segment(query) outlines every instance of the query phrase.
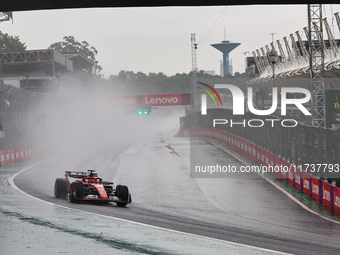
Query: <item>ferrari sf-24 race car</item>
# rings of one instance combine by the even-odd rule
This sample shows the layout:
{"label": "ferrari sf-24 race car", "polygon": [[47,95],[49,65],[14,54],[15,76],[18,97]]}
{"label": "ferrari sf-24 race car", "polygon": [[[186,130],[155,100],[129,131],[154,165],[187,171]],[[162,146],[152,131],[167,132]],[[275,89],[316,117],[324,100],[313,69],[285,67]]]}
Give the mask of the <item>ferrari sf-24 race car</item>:
{"label": "ferrari sf-24 race car", "polygon": [[[55,197],[60,198],[67,198],[68,195],[70,201],[74,203],[81,201],[93,201],[110,202],[114,202],[120,207],[124,207],[132,202],[130,193],[127,186],[119,184],[114,190],[113,182],[102,181],[102,178],[99,178],[97,173],[95,173],[95,170],[88,170],[88,172],[65,171],[65,178],[57,178],[55,182],[54,191]],[[78,180],[70,182],[69,178],[73,178]]]}

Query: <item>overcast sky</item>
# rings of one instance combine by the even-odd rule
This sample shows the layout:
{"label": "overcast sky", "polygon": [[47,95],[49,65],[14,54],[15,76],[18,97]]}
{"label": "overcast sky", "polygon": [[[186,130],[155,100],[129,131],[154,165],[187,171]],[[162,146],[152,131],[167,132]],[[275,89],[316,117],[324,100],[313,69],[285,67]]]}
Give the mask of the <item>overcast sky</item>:
{"label": "overcast sky", "polygon": [[[139,71],[146,73],[153,72],[162,72],[168,75],[191,72],[191,33],[196,33],[196,39],[198,44],[197,55],[197,64],[199,69],[208,70],[213,70],[220,75],[220,62],[222,54],[209,45],[224,40],[224,28],[226,32],[226,39],[235,42],[242,44],[230,54],[234,67],[234,72],[244,72],[245,68],[244,52],[251,51],[270,43],[272,39],[270,33],[275,33],[274,40],[281,39],[298,30],[302,33],[303,27],[307,26],[307,5],[285,5],[251,6],[242,6],[180,7],[144,8],[107,8],[31,11],[14,13],[14,22],[0,22],[0,30],[11,35],[18,35],[22,42],[26,42],[28,50],[47,48],[52,43],[61,41],[64,36],[74,36],[77,41],[86,41],[98,50],[97,60],[103,68],[102,73],[106,77],[117,74],[120,70]],[[340,12],[340,5],[324,5],[323,16],[328,18],[328,22],[335,33],[336,38],[340,38],[337,24],[333,13]]]}

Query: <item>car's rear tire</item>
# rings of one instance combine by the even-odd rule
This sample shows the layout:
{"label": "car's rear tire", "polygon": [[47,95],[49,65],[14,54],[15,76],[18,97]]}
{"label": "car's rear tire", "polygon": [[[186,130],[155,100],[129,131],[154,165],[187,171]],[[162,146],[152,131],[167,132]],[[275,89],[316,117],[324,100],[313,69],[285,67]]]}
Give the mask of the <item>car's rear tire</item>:
{"label": "car's rear tire", "polygon": [[55,182],[54,190],[54,194],[56,198],[66,198],[66,197],[68,193],[68,189],[69,183],[67,179],[63,178],[57,178]]}
{"label": "car's rear tire", "polygon": [[71,185],[69,192],[69,198],[72,203],[78,203],[80,198],[83,196],[83,185],[82,183],[74,182]]}

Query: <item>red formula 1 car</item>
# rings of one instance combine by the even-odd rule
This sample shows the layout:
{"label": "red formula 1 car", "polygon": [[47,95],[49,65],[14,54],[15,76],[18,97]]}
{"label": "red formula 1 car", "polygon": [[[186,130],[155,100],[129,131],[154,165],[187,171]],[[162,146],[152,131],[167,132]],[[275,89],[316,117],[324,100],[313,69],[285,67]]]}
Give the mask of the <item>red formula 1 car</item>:
{"label": "red formula 1 car", "polygon": [[[68,196],[70,201],[74,203],[81,201],[92,201],[111,202],[115,202],[119,207],[123,207],[132,202],[131,199],[131,194],[130,194],[127,186],[119,184],[114,190],[113,182],[106,182],[99,178],[97,173],[95,173],[95,170],[88,170],[88,172],[65,171],[65,178],[57,178],[55,182],[54,191],[55,197],[60,198],[65,198]],[[69,178],[73,178],[78,180],[70,182]]]}

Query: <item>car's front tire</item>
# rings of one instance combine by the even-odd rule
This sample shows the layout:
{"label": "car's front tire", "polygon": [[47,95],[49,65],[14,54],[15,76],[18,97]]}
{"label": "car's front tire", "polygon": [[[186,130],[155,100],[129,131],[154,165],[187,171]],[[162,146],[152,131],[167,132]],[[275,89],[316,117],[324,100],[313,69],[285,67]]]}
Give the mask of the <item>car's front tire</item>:
{"label": "car's front tire", "polygon": [[120,200],[127,202],[116,202],[117,206],[120,207],[125,207],[128,203],[129,201],[131,204],[131,196],[129,192],[128,187],[124,185],[120,185],[120,184],[116,186],[115,196],[116,195]]}
{"label": "car's front tire", "polygon": [[83,184],[81,183],[73,182],[70,187],[69,192],[69,196],[70,202],[74,203],[78,203],[79,202],[79,198],[83,196]]}

